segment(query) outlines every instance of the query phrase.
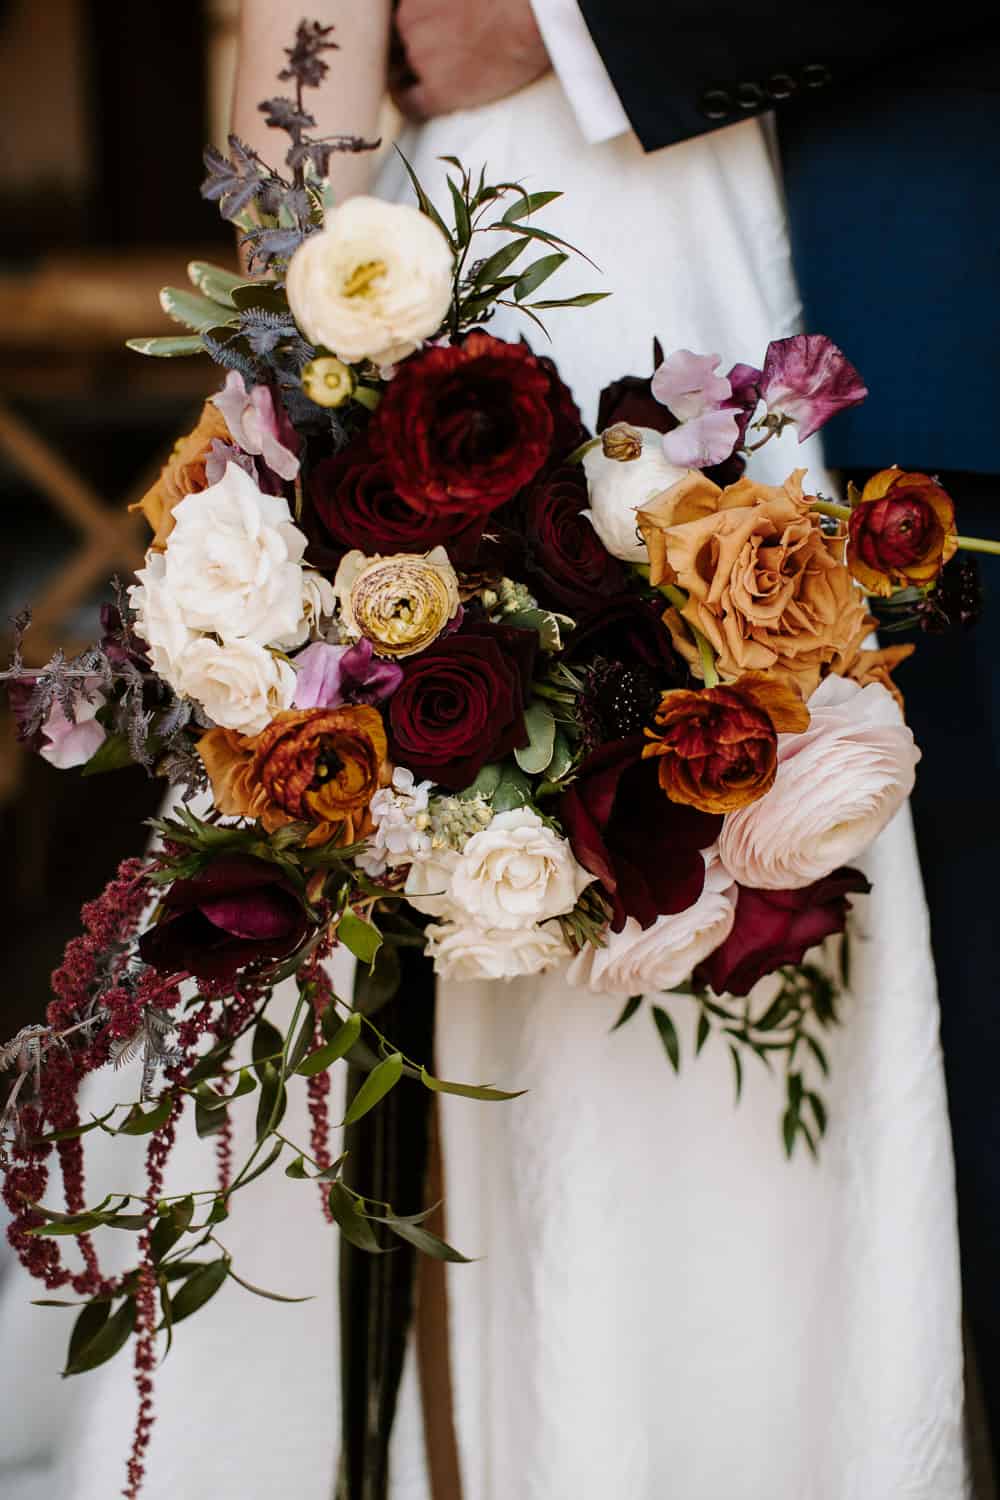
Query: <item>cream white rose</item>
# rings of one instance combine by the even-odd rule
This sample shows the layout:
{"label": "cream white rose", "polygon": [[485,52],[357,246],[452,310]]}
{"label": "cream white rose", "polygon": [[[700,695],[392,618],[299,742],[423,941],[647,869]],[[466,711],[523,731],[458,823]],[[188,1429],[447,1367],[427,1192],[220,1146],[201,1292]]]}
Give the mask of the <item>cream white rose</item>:
{"label": "cream white rose", "polygon": [[188,626],[174,597],[165,580],[165,554],[151,551],[146,557],[145,567],[136,574],[138,582],[129,589],[129,599],[136,616],[136,633],[147,646],[154,671],[176,689],[176,663],[185,649],[196,637]]}
{"label": "cream white rose", "polygon": [[585,945],[569,964],[566,977],[571,984],[600,993],[639,994],[669,990],[687,979],[698,964],[725,941],[734,925],[737,887],[714,853],[706,853],[706,880],[700,899],[686,910],[675,915],[661,916],[645,930],[630,916],[621,932],[608,932],[603,948]]}
{"label": "cream white rose", "polygon": [[460,856],[454,849],[441,848],[416,856],[407,875],[403,893],[416,910],[439,919],[451,918],[458,915],[452,892],[452,881]]}
{"label": "cream white rose", "polygon": [[804,733],[779,735],[777,780],[765,797],[725,817],[718,850],[724,865],[740,884],[765,889],[796,889],[810,884],[862,855],[903,804],[913,787],[920,753],[893,697],[880,683],[863,686],[836,675],[829,675],[809,699],[810,727]]}
{"label": "cream white rose", "polygon": [[646,546],[637,531],[636,512],[683,477],[686,471],[669,463],[663,453],[661,435],[649,428],[635,428],[642,437],[642,452],[638,457],[625,461],[608,458],[599,444],[586,453],[583,461],[589,489],[590,507],[584,514],[588,516],[603,544],[612,555],[626,562],[648,562]]}
{"label": "cream white rose", "polygon": [[505,980],[542,973],[569,956],[558,926],[524,928],[513,930],[485,930],[475,925],[449,922],[427,927],[427,951],[434,960],[435,971],[443,978],[456,981]]}
{"label": "cream white rose", "polygon": [[296,678],[293,668],[256,643],[245,639],[222,645],[208,637],[203,637],[192,642],[177,660],[177,679],[173,684],[178,692],[197,701],[216,725],[250,735],[260,733],[278,712],[290,708],[294,698]]}
{"label": "cream white rose", "polygon": [[226,641],[243,637],[264,645],[296,635],[303,617],[303,557],[307,539],[293,523],[286,499],[263,494],[251,477],[235,464],[228,463],[222,480],[175,506],[173,526],[164,555],[163,583],[185,625],[193,631],[214,634]]}
{"label": "cream white rose", "polygon": [[292,257],[286,279],[288,302],[299,326],[311,342],[324,347],[349,364],[369,359],[380,365],[393,364],[411,353],[441,326],[452,300],[453,255],[445,236],[430,219],[413,206],[389,203],[370,196],[349,198],[327,218],[326,228],[307,237]]}
{"label": "cream white rose", "polygon": [[567,841],[552,830],[529,807],[498,813],[484,831],[473,836],[464,847],[452,877],[451,898],[458,911],[484,928],[517,930],[571,911],[585,887],[595,878],[578,864]]}
{"label": "cream white rose", "polygon": [[331,619],[336,607],[336,596],[332,584],[318,573],[308,569],[302,571],[301,582],[300,619],[298,627],[289,636],[269,642],[284,651],[291,651],[313,639],[322,638],[322,626]]}

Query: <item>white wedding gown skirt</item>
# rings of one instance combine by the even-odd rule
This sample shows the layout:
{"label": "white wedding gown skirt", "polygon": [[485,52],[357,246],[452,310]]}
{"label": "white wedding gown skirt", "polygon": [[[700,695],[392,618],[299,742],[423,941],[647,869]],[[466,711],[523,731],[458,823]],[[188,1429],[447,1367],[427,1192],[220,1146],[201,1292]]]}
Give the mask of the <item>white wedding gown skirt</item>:
{"label": "white wedding gown skirt", "polygon": [[[735,1108],[730,1058],[717,1040],[693,1061],[689,1001],[671,1001],[686,1055],[677,1079],[645,1012],[609,1037],[621,1001],[570,990],[559,978],[441,987],[436,1062],[442,1076],[529,1090],[510,1104],[441,1099],[448,1235],[476,1264],[448,1268],[453,1378],[464,1500],[952,1500],[967,1494],[963,1453],[960,1301],[952,1169],[927,921],[907,812],[890,825],[864,863],[875,890],[856,902],[853,987],[831,1045],[830,1126],[818,1166],[801,1151],[786,1163],[778,1129],[783,1082],[748,1059],[743,1101]],[[778,190],[762,125],[752,121],[646,157],[632,138],[586,148],[554,78],[504,103],[436,122],[400,144],[440,199],[444,152],[529,188],[565,190],[542,219],[604,268],[566,267],[551,295],[608,287],[615,295],[592,309],[547,314],[554,354],[591,423],[600,387],[620,374],[649,372],[652,340],[754,363],[770,339],[796,331],[799,317]],[[146,1500],[331,1500],[338,1428],[335,1233],[320,1220],[313,1189],[277,1170],[238,1195],[220,1235],[247,1281],[317,1300],[294,1308],[254,1299],[232,1283],[182,1329],[160,1374]],[[42,1290],[12,1269],[0,1285],[0,1334],[4,1355],[0,1490],[3,1500],[107,1500],[119,1491],[134,1409],[129,1357],[59,1385],[69,1315],[27,1306]],[[412,1361],[393,1444],[392,1500],[429,1500]],[[90,1197],[140,1182],[141,1140],[95,1153]],[[823,484],[817,446],[786,440],[763,451],[755,472],[773,482],[801,460]],[[180,1187],[211,1185],[212,1149],[187,1129],[170,1177]],[[91,1097],[129,1098],[133,1080],[110,1074]],[[404,197],[402,171],[390,163],[379,191]],[[301,1105],[293,1105],[287,1133],[308,1138]],[[253,1099],[236,1115],[244,1132],[252,1125]],[[516,336],[522,324],[497,320],[495,331]]]}

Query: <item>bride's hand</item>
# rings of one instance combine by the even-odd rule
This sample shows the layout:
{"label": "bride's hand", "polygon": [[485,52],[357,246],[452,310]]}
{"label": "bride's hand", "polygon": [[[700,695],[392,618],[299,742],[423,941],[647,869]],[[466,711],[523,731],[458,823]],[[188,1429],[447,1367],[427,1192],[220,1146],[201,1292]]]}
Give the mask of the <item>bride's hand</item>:
{"label": "bride's hand", "polygon": [[406,62],[393,68],[393,96],[403,112],[412,118],[426,118],[486,104],[514,92],[541,76],[550,66],[546,48],[536,24],[530,0],[427,0],[399,0],[395,23]]}

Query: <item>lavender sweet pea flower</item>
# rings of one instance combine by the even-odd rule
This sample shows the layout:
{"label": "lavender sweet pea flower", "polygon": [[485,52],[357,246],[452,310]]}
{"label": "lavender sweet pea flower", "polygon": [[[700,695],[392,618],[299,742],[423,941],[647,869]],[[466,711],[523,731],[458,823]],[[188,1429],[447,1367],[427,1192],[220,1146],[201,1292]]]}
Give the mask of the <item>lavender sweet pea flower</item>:
{"label": "lavender sweet pea flower", "polygon": [[248,392],[242,376],[236,371],[229,371],[223,390],[211,399],[221,412],[236,444],[246,453],[261,457],[265,465],[283,480],[293,480],[299,472],[299,460],[287,443],[295,437],[292,428],[276,405],[271,389],[267,385],[257,384]]}
{"label": "lavender sweet pea flower", "polygon": [[767,350],[760,389],[770,417],[779,417],[797,423],[800,443],[818,430],[837,412],[858,404],[867,396],[868,391],[859,373],[837,346],[826,335],[799,335],[771,342]]}
{"label": "lavender sweet pea flower", "polygon": [[364,637],[352,646],[334,645],[318,642],[308,647],[294,659],[298,671],[294,704],[298,709],[339,707],[345,704],[361,704],[376,705],[390,697],[397,689],[403,678],[403,669],[390,661],[374,658],[371,642]]}
{"label": "lavender sweet pea flower", "polygon": [[89,761],[106,739],[106,729],[96,721],[96,716],[107,700],[98,689],[98,678],[86,678],[85,692],[78,695],[73,706],[74,719],[68,718],[58,699],[54,698],[42,730],[44,741],[39,750],[40,756],[59,769],[68,769],[84,765]]}
{"label": "lavender sweet pea flower", "polygon": [[702,469],[725,462],[732,454],[740,438],[740,426],[737,412],[732,409],[720,409],[707,412],[682,424],[662,437],[663,453],[669,462],[680,468]]}
{"label": "lavender sweet pea flower", "polygon": [[702,356],[681,348],[669,355],[653,374],[651,386],[653,395],[662,403],[683,423],[715,410],[732,396],[732,388],[729,380],[715,374],[722,357],[715,355]]}

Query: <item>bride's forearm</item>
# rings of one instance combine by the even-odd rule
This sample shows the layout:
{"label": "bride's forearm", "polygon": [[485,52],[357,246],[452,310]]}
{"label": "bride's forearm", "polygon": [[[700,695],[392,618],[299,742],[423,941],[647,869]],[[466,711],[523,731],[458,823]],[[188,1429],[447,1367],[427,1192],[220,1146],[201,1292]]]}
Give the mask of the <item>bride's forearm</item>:
{"label": "bride's forearm", "polygon": [[[311,0],[301,13],[325,25],[332,25],[339,50],[326,54],[331,68],[321,89],[309,95],[306,106],[316,116],[319,134],[344,133],[374,138],[385,93],[391,0]],[[268,128],[257,106],[260,101],[283,91],[276,77],[285,63],[284,49],[290,46],[298,11],[272,0],[241,0],[238,62],[233,99],[232,130],[270,161],[284,138]],[[373,161],[370,153],[343,154],[333,156],[329,172],[339,199],[367,190]]]}

